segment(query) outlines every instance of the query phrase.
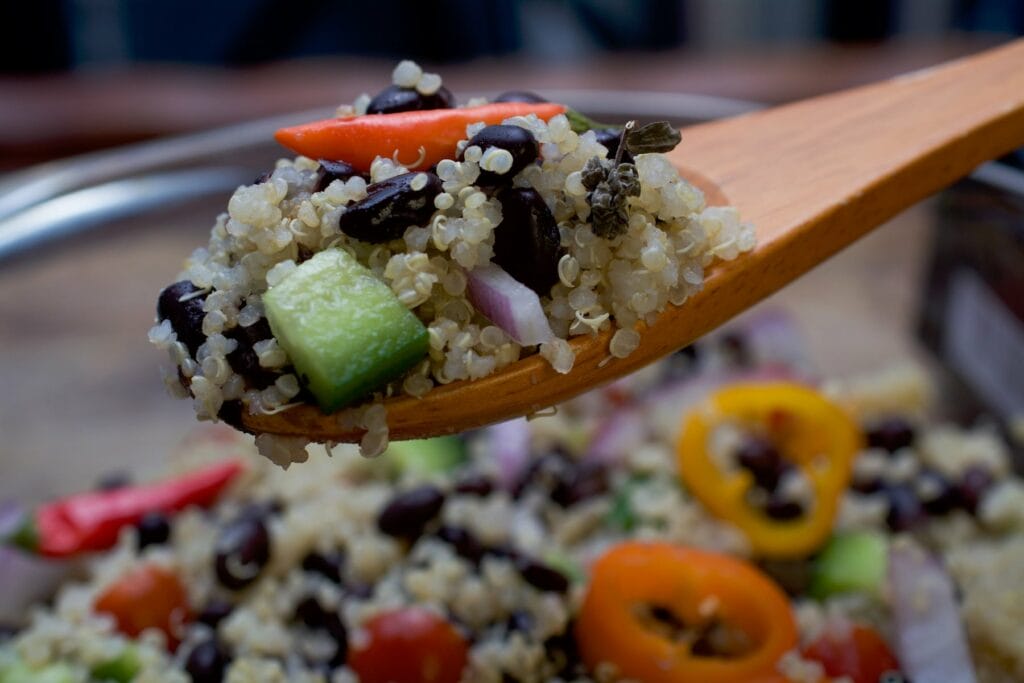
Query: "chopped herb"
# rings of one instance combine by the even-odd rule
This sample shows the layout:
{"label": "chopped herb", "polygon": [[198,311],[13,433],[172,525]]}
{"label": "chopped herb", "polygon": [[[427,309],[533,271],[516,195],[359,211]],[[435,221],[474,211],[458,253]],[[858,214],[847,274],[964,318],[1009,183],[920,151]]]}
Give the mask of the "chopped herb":
{"label": "chopped herb", "polygon": [[592,119],[581,113],[571,109],[567,109],[564,114],[569,121],[571,129],[578,134],[594,129],[617,127],[611,124],[600,123]]}
{"label": "chopped herb", "polygon": [[606,523],[613,528],[628,532],[634,531],[639,522],[632,503],[632,497],[638,488],[647,481],[647,477],[643,475],[634,475],[625,481],[614,493],[611,506],[605,518]]}
{"label": "chopped herb", "polygon": [[625,145],[632,154],[655,153],[666,153],[675,148],[681,140],[681,134],[666,121],[657,121],[633,130],[627,130],[625,137]]}

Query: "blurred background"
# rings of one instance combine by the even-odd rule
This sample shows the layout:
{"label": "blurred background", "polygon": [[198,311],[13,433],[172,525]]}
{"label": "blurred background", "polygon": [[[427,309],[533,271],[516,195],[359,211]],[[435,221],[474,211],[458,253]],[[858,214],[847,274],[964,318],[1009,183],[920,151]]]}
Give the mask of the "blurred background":
{"label": "blurred background", "polygon": [[[5,0],[0,8],[0,387],[0,498],[40,499],[57,492],[81,489],[112,468],[155,473],[178,441],[196,425],[190,404],[166,397],[158,373],[160,355],[145,341],[159,290],[176,279],[186,254],[207,241],[210,226],[234,187],[263,173],[282,152],[271,139],[276,125],[330,112],[364,92],[372,95],[389,85],[396,60],[411,57],[439,74],[459,99],[511,89],[577,93],[565,101],[597,117],[657,116],[682,124],[847,88],[975,53],[1024,35],[1024,0],[471,0],[346,2],[334,0]],[[978,177],[919,204],[753,309],[738,324],[781,310],[805,342],[799,353],[823,376],[843,376],[908,362],[938,377],[944,414],[960,421],[991,418],[1024,429],[1024,195],[1019,153]]]}
{"label": "blurred background", "polygon": [[774,103],[841,88],[973,52],[1024,32],[1024,0],[487,0],[349,2],[342,0],[35,0],[0,4],[0,168],[11,168],[40,160],[134,140],[349,100],[361,89],[381,88],[395,59],[411,57],[431,67],[442,67],[449,84],[478,91],[504,87],[604,87],[713,94]]}

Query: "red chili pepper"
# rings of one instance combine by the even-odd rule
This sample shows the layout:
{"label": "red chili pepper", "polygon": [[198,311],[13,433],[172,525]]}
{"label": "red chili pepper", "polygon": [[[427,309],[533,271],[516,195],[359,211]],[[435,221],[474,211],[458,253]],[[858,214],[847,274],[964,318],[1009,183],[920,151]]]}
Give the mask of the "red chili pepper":
{"label": "red chili pepper", "polygon": [[22,537],[31,539],[29,548],[40,554],[51,557],[66,557],[85,552],[104,550],[114,545],[122,528],[136,524],[147,512],[176,512],[193,505],[208,506],[244,468],[240,460],[230,460],[169,480],[112,490],[82,493],[45,504],[37,510],[28,530]]}

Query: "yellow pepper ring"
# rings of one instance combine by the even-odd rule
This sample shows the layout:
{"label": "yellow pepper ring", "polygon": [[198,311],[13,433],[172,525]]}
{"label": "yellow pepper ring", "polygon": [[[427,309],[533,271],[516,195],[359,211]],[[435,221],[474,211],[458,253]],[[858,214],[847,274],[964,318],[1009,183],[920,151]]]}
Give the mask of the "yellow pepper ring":
{"label": "yellow pepper ring", "polygon": [[[806,556],[824,544],[831,532],[842,495],[849,482],[853,460],[861,445],[861,432],[842,409],[809,387],[794,383],[733,384],[712,395],[707,402],[687,416],[677,444],[680,473],[685,485],[714,515],[733,524],[745,534],[757,555],[782,558]],[[780,451],[809,480],[814,499],[811,509],[796,519],[786,520],[772,519],[748,503],[745,496],[754,484],[753,477],[746,470],[724,471],[718,465],[707,447],[715,429],[725,423],[731,423],[769,435]]]}

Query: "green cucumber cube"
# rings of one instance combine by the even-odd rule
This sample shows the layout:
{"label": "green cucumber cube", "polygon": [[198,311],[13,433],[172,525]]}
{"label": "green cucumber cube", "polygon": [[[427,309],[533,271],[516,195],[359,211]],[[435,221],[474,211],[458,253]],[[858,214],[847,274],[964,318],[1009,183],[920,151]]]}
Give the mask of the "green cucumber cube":
{"label": "green cucumber cube", "polygon": [[881,534],[863,531],[852,531],[835,534],[814,562],[810,593],[815,598],[821,600],[834,595],[852,592],[879,594],[886,575],[888,548],[886,540]]}
{"label": "green cucumber cube", "polygon": [[400,472],[405,472],[420,476],[428,476],[450,472],[466,461],[467,456],[465,444],[460,438],[453,436],[442,436],[433,438],[391,442],[385,454]]}
{"label": "green cucumber cube", "polygon": [[309,388],[324,413],[333,412],[362,398],[400,376],[426,356],[428,348],[428,332],[418,318],[401,303],[388,286],[344,250],[330,249],[319,253],[301,264],[265,293],[263,299],[267,318],[275,338],[291,359],[301,380]]}

